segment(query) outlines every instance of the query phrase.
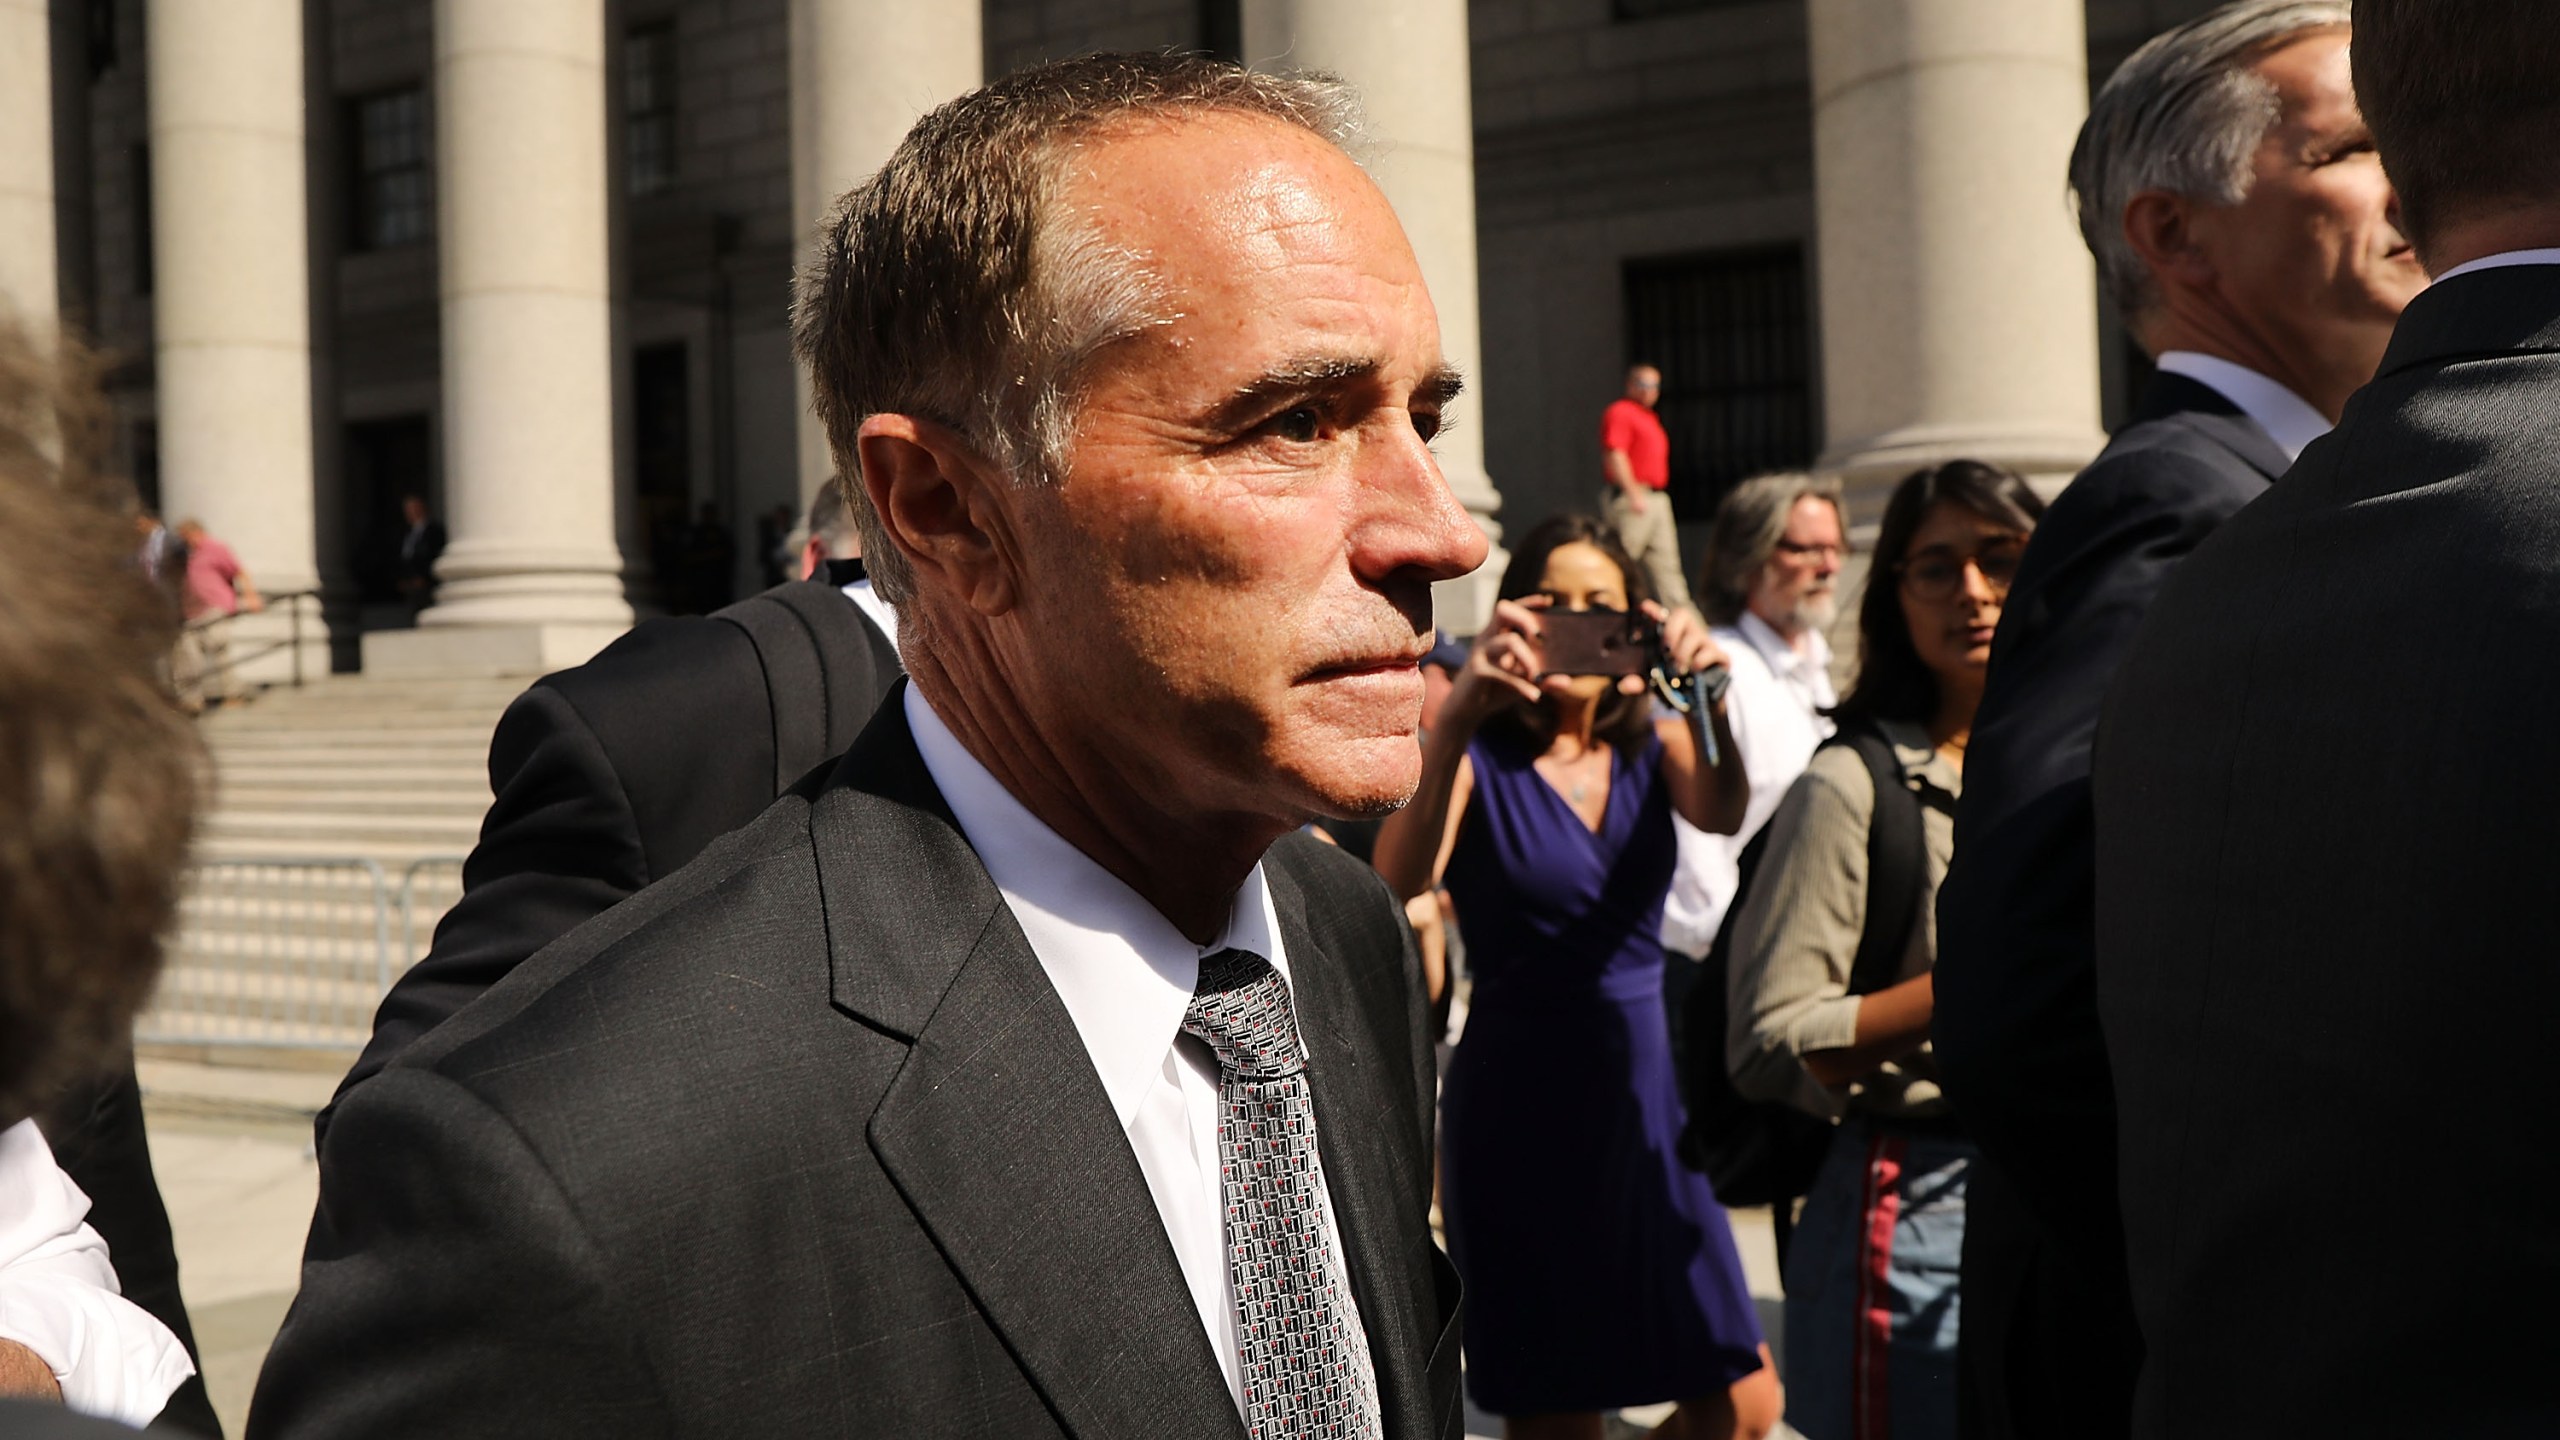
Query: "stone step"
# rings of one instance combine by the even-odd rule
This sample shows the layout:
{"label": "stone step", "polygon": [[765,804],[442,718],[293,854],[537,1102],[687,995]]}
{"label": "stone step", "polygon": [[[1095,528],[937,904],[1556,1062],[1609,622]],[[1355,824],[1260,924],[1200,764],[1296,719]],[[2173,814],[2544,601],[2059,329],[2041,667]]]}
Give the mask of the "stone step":
{"label": "stone step", "polygon": [[269,779],[250,784],[235,776],[230,783],[215,786],[213,813],[289,812],[315,814],[359,812],[381,817],[433,817],[439,822],[456,817],[469,820],[476,827],[491,802],[485,781],[447,785],[393,786],[318,781],[298,786]]}
{"label": "stone step", "polygon": [[309,790],[333,791],[353,786],[438,792],[470,791],[485,805],[489,798],[487,769],[483,763],[398,763],[388,760],[366,765],[349,765],[332,756],[298,757],[289,753],[229,758],[221,767],[215,788],[220,793],[239,793],[246,789]]}
{"label": "stone step", "polygon": [[244,862],[360,856],[381,866],[395,892],[408,866],[420,861],[457,861],[471,849],[470,836],[414,834],[395,840],[371,839],[351,845],[345,837],[316,837],[301,833],[279,835],[252,833],[199,834],[192,856],[196,861]]}
{"label": "stone step", "polygon": [[415,764],[443,769],[468,768],[486,776],[487,736],[470,741],[402,744],[379,741],[334,744],[280,743],[225,747],[213,752],[216,771],[235,765],[302,765],[340,770]]}

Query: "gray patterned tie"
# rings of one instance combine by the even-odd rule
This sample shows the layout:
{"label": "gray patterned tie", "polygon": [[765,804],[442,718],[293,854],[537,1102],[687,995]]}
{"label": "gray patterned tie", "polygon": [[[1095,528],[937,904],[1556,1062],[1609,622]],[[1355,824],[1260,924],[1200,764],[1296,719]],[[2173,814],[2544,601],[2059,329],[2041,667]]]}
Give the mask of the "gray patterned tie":
{"label": "gray patterned tie", "polygon": [[1220,1162],[1225,1237],[1238,1314],[1245,1419],[1251,1440],[1378,1440],[1383,1430],[1366,1338],[1342,1257],[1324,1230],[1313,1105],[1287,985],[1267,961],[1246,951],[1226,950],[1204,959],[1182,1029],[1210,1045],[1221,1066]]}

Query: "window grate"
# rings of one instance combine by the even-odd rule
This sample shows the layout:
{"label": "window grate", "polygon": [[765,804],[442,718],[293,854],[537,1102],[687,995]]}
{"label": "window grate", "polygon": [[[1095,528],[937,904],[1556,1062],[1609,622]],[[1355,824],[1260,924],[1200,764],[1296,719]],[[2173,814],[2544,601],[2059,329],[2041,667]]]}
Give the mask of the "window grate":
{"label": "window grate", "polygon": [[671,189],[677,177],[677,56],[673,22],[663,22],[632,29],[625,38],[625,109],[628,183],[630,194],[641,197]]}
{"label": "window grate", "polygon": [[1629,362],[1658,366],[1664,379],[1658,410],[1671,440],[1670,494],[1681,515],[1703,520],[1732,485],[1757,473],[1807,466],[1815,452],[1806,269],[1800,245],[1785,248],[1626,263],[1624,274]]}
{"label": "window grate", "polygon": [[361,251],[382,250],[424,243],[434,238],[435,219],[432,156],[425,92],[415,87],[354,99],[347,133],[352,137],[349,233],[350,248]]}

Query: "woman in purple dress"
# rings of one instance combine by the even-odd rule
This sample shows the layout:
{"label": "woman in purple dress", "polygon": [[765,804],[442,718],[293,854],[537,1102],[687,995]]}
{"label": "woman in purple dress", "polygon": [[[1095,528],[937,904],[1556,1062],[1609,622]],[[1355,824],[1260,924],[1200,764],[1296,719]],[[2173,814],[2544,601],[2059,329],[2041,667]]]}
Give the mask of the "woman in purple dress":
{"label": "woman in purple dress", "polygon": [[1442,1199],[1450,1247],[1467,1287],[1466,1382],[1479,1407],[1505,1416],[1509,1440],[1598,1440],[1605,1410],[1679,1401],[1657,1435],[1685,1440],[1764,1436],[1779,1419],[1780,1395],[1726,1219],[1706,1180],[1677,1159],[1683,1116],[1669,1056],[1658,932],[1675,861],[1674,812],[1713,834],[1738,829],[1749,785],[1721,712],[1658,720],[1642,680],[1547,673],[1542,617],[1561,611],[1639,609],[1661,624],[1665,651],[1677,667],[1698,671],[1724,658],[1696,615],[1655,604],[1642,571],[1596,521],[1570,515],[1542,524],[1523,542],[1504,579],[1495,612],[1427,737],[1421,790],[1380,832],[1375,863],[1401,897],[1445,883],[1454,898],[1475,984],[1468,1020],[1442,1091]]}

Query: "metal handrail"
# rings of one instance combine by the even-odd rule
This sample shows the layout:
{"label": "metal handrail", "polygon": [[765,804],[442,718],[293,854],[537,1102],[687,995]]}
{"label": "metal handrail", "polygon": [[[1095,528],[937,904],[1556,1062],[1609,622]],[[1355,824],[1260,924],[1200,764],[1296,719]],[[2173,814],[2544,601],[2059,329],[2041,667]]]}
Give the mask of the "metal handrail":
{"label": "metal handrail", "polygon": [[[415,860],[405,868],[399,892],[400,923],[401,929],[400,963],[403,969],[420,958],[416,934],[416,890],[419,873],[432,867],[460,869],[466,862],[467,856],[453,854],[425,856]],[[381,984],[386,994],[391,984],[388,956],[386,952]]]}
{"label": "metal handrail", "polygon": [[[221,665],[208,668],[203,675],[227,675],[250,662],[287,648],[291,651],[293,688],[304,687],[303,607],[300,602],[308,600],[318,604],[322,599],[322,592],[316,589],[302,589],[262,595],[271,610],[276,602],[286,602],[289,622],[289,636],[246,652],[227,656]],[[185,630],[195,632],[237,619],[240,612],[203,616],[185,623]]]}
{"label": "metal handrail", "polygon": [[[138,1025],[138,1039],[164,1043],[334,1049],[360,1044],[387,984],[390,931],[388,879],[379,863],[362,856],[279,856],[199,863],[191,868],[186,889],[191,913],[180,933],[209,947],[172,962]],[[347,904],[361,907],[370,923],[351,936],[336,930],[345,920],[294,912],[293,906]],[[370,970],[370,995],[347,992],[345,984]],[[194,983],[170,987],[185,971]],[[333,885],[331,875],[354,883]]]}

